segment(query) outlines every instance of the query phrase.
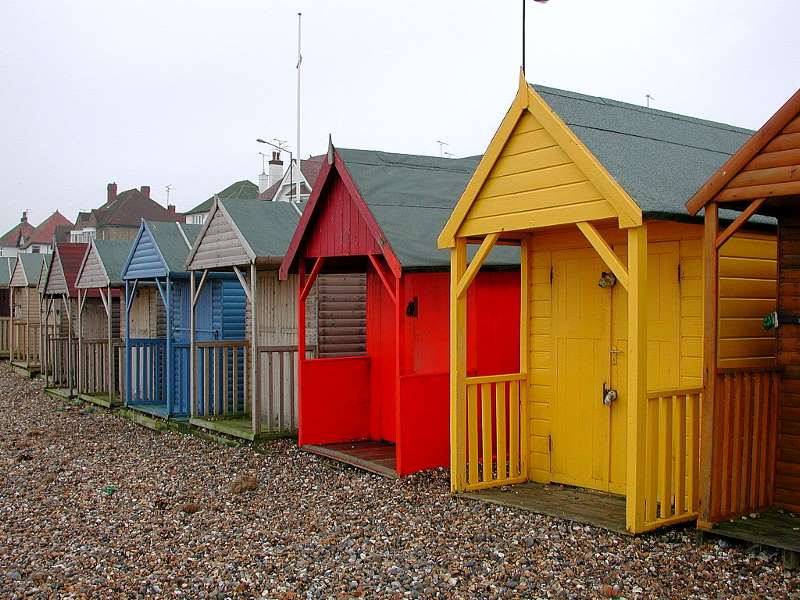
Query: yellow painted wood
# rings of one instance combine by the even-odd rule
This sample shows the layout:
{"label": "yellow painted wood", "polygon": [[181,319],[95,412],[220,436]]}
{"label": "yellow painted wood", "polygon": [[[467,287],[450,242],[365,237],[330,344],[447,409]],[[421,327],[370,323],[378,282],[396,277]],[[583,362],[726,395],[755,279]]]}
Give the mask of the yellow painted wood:
{"label": "yellow painted wood", "polygon": [[521,474],[527,477],[525,471],[520,469],[520,451],[521,447],[519,441],[526,439],[520,437],[520,397],[519,393],[520,385],[515,382],[511,382],[509,394],[509,437],[510,441],[509,452],[509,477],[516,477]]}
{"label": "yellow painted wood", "polygon": [[659,452],[658,457],[660,509],[659,513],[661,518],[669,518],[672,514],[671,502],[672,498],[672,468],[673,464],[672,443],[673,432],[672,409],[672,396],[668,396],[659,398]]}
{"label": "yellow painted wood", "polygon": [[658,468],[659,414],[659,395],[654,398],[648,400],[647,409],[645,439],[646,449],[646,464],[650,466],[647,470],[645,476],[645,522],[654,522],[658,517],[657,507],[658,491]]}
{"label": "yellow painted wood", "polygon": [[689,512],[696,512],[698,508],[699,495],[700,491],[699,484],[699,443],[700,421],[700,407],[702,400],[702,392],[694,394],[694,393],[688,395],[687,411],[688,437],[686,480],[688,504],[687,508]]}
{"label": "yellow painted wood", "polygon": [[481,421],[482,465],[482,481],[489,481],[493,479],[493,465],[492,456],[493,452],[492,417],[492,395],[491,391],[493,386],[490,384],[483,384],[480,386],[481,398]]}
{"label": "yellow painted wood", "polygon": [[[506,382],[501,382],[495,385],[495,394],[496,392],[495,404],[496,446],[497,480],[502,481],[507,479],[507,448],[506,425],[506,396],[505,392],[506,386]],[[517,385],[512,381],[511,386]]]}
{"label": "yellow painted wood", "polygon": [[516,373],[512,374],[508,374],[466,377],[464,382],[468,385],[473,385],[487,383],[518,381],[524,379],[524,373]]}
{"label": "yellow painted wood", "polygon": [[[531,264],[530,260],[531,246],[529,236],[521,239],[520,250],[520,340],[519,368],[525,378],[518,384],[510,384],[512,401],[519,403],[522,423],[522,428],[512,436],[512,445],[516,448],[518,443],[521,456],[519,468],[519,473],[527,478],[530,476],[529,465],[529,445],[530,439],[529,430],[530,426],[528,397],[529,381],[528,376],[529,370],[530,306],[528,301]],[[517,472],[512,468],[511,473],[515,477]],[[520,398],[515,398],[515,393],[519,394]]]}
{"label": "yellow painted wood", "polygon": [[472,385],[467,387],[467,412],[468,446],[469,453],[468,460],[468,476],[467,485],[472,486],[479,483],[478,468],[478,430],[479,426],[477,414],[478,414],[477,408],[478,404],[477,392],[478,386]]}
{"label": "yellow painted wood", "polygon": [[629,277],[628,300],[628,355],[627,392],[628,396],[627,411],[628,422],[627,435],[628,456],[626,478],[626,528],[633,533],[640,531],[644,523],[645,498],[644,489],[646,462],[646,441],[642,435],[645,430],[647,403],[647,276],[647,232],[646,225],[628,229],[628,267]]}
{"label": "yellow painted wood", "polygon": [[497,241],[500,234],[497,232],[488,234],[481,243],[475,255],[459,280],[456,292],[456,297],[460,299],[463,298],[469,286],[477,275],[481,267]]}
{"label": "yellow painted wood", "polygon": [[[458,298],[456,294],[457,286],[466,268],[466,240],[460,239],[455,242],[455,246],[451,250],[450,283],[450,445],[451,491],[462,491],[466,488],[467,434],[467,393],[465,380],[466,374],[466,298]],[[474,447],[471,443],[470,448]]]}
{"label": "yellow painted wood", "polygon": [[629,280],[627,270],[619,258],[600,234],[594,226],[587,222],[578,222],[577,225],[579,229],[597,252],[608,267],[614,274],[621,285],[628,290]]}

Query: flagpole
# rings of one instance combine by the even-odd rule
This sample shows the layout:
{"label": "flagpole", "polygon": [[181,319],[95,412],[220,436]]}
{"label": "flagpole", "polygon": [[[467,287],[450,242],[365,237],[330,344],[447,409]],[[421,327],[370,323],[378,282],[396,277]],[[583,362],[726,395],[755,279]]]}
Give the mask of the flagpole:
{"label": "flagpole", "polygon": [[297,113],[296,117],[297,125],[297,135],[296,148],[298,176],[296,180],[296,188],[295,201],[299,202],[301,199],[300,193],[301,189],[300,182],[302,177],[301,166],[301,143],[300,139],[301,131],[301,67],[302,60],[301,47],[301,25],[302,13],[298,12],[298,47],[297,72]]}
{"label": "flagpole", "polygon": [[522,0],[522,69],[523,73],[525,72],[526,60],[525,61],[526,51],[526,0]]}

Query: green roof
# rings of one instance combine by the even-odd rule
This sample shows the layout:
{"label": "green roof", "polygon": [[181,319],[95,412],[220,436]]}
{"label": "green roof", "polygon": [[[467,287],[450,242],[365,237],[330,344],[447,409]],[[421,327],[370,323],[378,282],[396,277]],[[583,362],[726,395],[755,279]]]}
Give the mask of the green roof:
{"label": "green roof", "polygon": [[570,128],[641,208],[647,218],[690,218],[683,205],[713,173],[752,136],[752,130],[612,100],[542,86],[534,85],[535,90]]}
{"label": "green roof", "polygon": [[124,283],[121,277],[121,274],[130,251],[133,242],[130,240],[94,240],[93,242],[100,260],[109,278],[109,286],[120,286]]}
{"label": "green roof", "polygon": [[16,261],[16,257],[0,257],[0,286],[6,287],[9,285]]}
{"label": "green roof", "polygon": [[182,223],[145,221],[147,226],[161,255],[166,262],[168,270],[173,273],[185,272],[185,263],[191,246],[202,229],[202,225],[191,225]]}
{"label": "green roof", "polygon": [[258,186],[248,180],[242,180],[234,183],[229,186],[185,213],[186,214],[204,213],[210,211],[216,196],[221,200],[236,199],[251,200],[256,199],[259,193]]}
{"label": "green roof", "polygon": [[259,258],[281,258],[285,255],[299,221],[300,215],[305,207],[305,203],[294,204],[281,201],[245,200],[221,201],[236,227]]}
{"label": "green roof", "polygon": [[24,253],[18,254],[18,262],[21,266],[29,285],[38,285],[39,279],[43,266],[46,268],[50,261],[45,261],[51,256],[46,254]]}
{"label": "green roof", "polygon": [[[387,238],[393,251],[404,268],[440,268],[449,266],[449,253],[437,249],[436,239],[480,160],[479,156],[456,159],[391,153],[377,151],[336,148],[365,202]],[[518,264],[518,249],[495,248],[487,260],[487,264]]]}

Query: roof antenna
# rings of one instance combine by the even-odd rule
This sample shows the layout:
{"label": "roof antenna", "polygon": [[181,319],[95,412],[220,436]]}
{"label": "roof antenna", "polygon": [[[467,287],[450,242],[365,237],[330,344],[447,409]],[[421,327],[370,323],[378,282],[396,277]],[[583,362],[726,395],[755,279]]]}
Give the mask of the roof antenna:
{"label": "roof antenna", "polygon": [[167,206],[169,206],[170,194],[174,186],[171,184],[169,184],[165,186],[166,196],[166,202]]}
{"label": "roof antenna", "polygon": [[447,142],[436,140],[436,143],[439,144],[439,154],[440,158],[443,158],[445,153],[444,151],[444,147],[449,145]]}
{"label": "roof antenna", "polygon": [[655,101],[655,98],[648,93],[645,97],[646,97],[646,107],[650,109],[650,105],[651,101]]}

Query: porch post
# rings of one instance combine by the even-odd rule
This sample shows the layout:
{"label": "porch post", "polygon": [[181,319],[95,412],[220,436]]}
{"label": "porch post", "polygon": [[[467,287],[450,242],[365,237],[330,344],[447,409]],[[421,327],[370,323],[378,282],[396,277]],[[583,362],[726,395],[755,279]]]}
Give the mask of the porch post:
{"label": "porch post", "polygon": [[15,337],[14,316],[14,287],[10,287],[10,296],[9,300],[10,316],[9,326],[10,328],[10,344],[9,359],[10,363],[13,363],[15,359],[14,351],[16,343]]}
{"label": "porch post", "polygon": [[405,316],[401,277],[396,275],[394,287],[395,307],[395,368],[396,372],[395,381],[395,436],[396,434],[395,454],[396,472],[400,474],[404,473],[404,466],[402,463],[402,455],[400,451],[402,440],[401,397],[402,351],[404,340],[404,314]]}
{"label": "porch post", "polygon": [[84,390],[83,379],[82,341],[82,322],[83,302],[86,292],[82,292],[81,289],[77,289],[78,297],[77,333],[77,380],[76,384],[77,392],[79,393]]}
{"label": "porch post", "polygon": [[130,326],[130,308],[132,300],[129,281],[125,279],[125,358],[124,362],[125,368],[125,377],[124,406],[128,406],[132,397],[131,386],[132,372],[131,363]]}
{"label": "porch post", "polygon": [[66,294],[62,294],[62,302],[67,313],[68,331],[66,348],[67,358],[66,356],[67,372],[67,382],[70,396],[72,395],[74,378],[73,373],[72,355],[71,348],[73,330],[71,309],[72,307],[71,298]]}
{"label": "porch post", "polygon": [[528,408],[528,366],[529,356],[528,352],[529,334],[529,300],[528,296],[529,274],[529,237],[524,237],[520,243],[520,347],[519,370],[523,377],[520,383],[519,399],[521,408],[520,413],[520,432],[521,436],[520,445],[520,472],[525,475],[526,479],[531,479],[529,457],[529,431]]}
{"label": "porch post", "polygon": [[302,427],[303,419],[302,374],[302,364],[305,359],[306,349],[306,331],[305,327],[306,313],[305,299],[303,297],[302,292],[305,286],[305,258],[301,255],[298,261],[297,319],[298,359],[298,367],[297,376],[298,388],[296,397],[298,404],[298,445],[303,446],[303,431]]}
{"label": "porch post", "polygon": [[163,379],[166,390],[165,390],[167,409],[167,418],[172,417],[174,397],[173,396],[173,389],[174,385],[172,367],[173,369],[173,342],[172,303],[171,276],[165,277],[165,293],[163,298],[166,312],[166,332],[165,349],[166,353],[165,362],[165,371]]}
{"label": "porch post", "polygon": [[[196,408],[197,399],[196,396],[197,392],[196,377],[196,345],[195,322],[195,301],[196,279],[195,271],[190,271],[190,320],[189,324],[190,334],[189,380],[190,392],[190,417],[194,419],[197,415]],[[208,385],[208,381],[204,381],[204,385]]]}
{"label": "porch post", "polygon": [[259,307],[258,298],[257,271],[254,261],[250,266],[250,280],[249,282],[251,294],[251,330],[251,382],[250,386],[251,400],[251,423],[254,435],[257,436],[261,433],[261,417],[259,375],[258,336],[258,313]]}
{"label": "porch post", "polygon": [[466,369],[466,348],[467,304],[466,295],[458,296],[459,283],[466,270],[466,242],[464,238],[457,237],[455,247],[451,249],[450,282],[450,453],[451,491],[456,492],[465,490],[466,448],[466,389],[465,385]]}
{"label": "porch post", "polygon": [[716,202],[710,202],[705,207],[703,247],[704,284],[703,297],[704,304],[703,315],[703,382],[704,390],[700,412],[701,433],[699,474],[701,489],[698,524],[709,523],[711,515],[712,479],[712,464],[714,456],[714,423],[715,389],[717,370],[718,304],[718,292],[719,256],[716,242],[719,231],[718,206]]}
{"label": "porch post", "polygon": [[628,367],[627,375],[628,391],[627,416],[626,517],[626,528],[633,533],[642,531],[645,517],[646,444],[647,374],[647,234],[646,225],[628,228],[628,271],[629,275],[628,300]]}

